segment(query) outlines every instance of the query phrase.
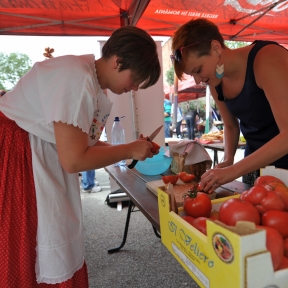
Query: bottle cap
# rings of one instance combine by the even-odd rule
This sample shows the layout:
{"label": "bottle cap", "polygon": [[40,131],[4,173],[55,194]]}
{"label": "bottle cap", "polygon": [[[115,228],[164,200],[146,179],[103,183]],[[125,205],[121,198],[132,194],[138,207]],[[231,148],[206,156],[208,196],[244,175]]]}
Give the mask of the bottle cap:
{"label": "bottle cap", "polygon": [[119,117],[115,117],[114,121],[119,121]]}

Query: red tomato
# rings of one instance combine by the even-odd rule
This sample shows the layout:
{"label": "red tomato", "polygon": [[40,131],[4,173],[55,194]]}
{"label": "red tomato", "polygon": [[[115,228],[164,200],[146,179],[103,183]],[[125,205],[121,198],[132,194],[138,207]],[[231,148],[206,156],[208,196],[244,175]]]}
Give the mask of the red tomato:
{"label": "red tomato", "polygon": [[177,175],[168,175],[162,176],[162,179],[165,184],[171,183],[171,184],[175,185],[179,178],[179,175],[175,174]]}
{"label": "red tomato", "polygon": [[277,270],[287,269],[288,267],[288,258],[284,256],[283,257],[281,263]]}
{"label": "red tomato", "polygon": [[195,175],[194,174],[190,174],[185,172],[180,172],[179,175],[180,180],[184,182],[185,183],[191,182],[195,177]]}
{"label": "red tomato", "polygon": [[214,221],[215,220],[219,220],[219,211],[217,211],[213,210],[210,215],[209,218],[210,219]]}
{"label": "red tomato", "polygon": [[265,226],[271,227],[277,230],[281,234],[284,239],[288,237],[288,212],[275,210],[270,210],[263,214],[261,220],[262,225]]}
{"label": "red tomato", "polygon": [[288,257],[288,238],[285,238],[284,241],[284,256],[287,257]]}
{"label": "red tomato", "polygon": [[160,148],[160,147],[157,143],[153,142],[151,142],[153,146],[151,150],[152,154],[153,153],[157,152]]}
{"label": "red tomato", "polygon": [[276,182],[284,184],[284,182],[279,179],[278,178],[273,176],[265,175],[266,176],[261,176],[256,179],[254,183],[254,186],[264,186],[272,182],[273,182],[277,181]]}
{"label": "red tomato", "polygon": [[260,186],[255,186],[244,192],[240,195],[240,199],[249,202],[253,205],[254,205],[261,215],[270,210],[284,210],[284,204],[281,198],[275,193],[271,191],[266,190],[264,187]]}
{"label": "red tomato", "polygon": [[183,195],[184,200],[183,207],[187,215],[194,217],[209,217],[209,216],[211,212],[212,206],[210,198],[205,193],[196,191],[189,190],[188,193]]}
{"label": "red tomato", "polygon": [[193,226],[193,223],[192,225],[194,218],[195,220],[195,218],[191,216],[186,215],[181,218],[183,219],[187,222]]}
{"label": "red tomato", "polygon": [[267,190],[275,192],[282,200],[284,204],[284,210],[287,211],[288,211],[288,190],[286,185],[276,181],[277,182],[271,182],[266,185],[265,186],[265,187]]}
{"label": "red tomato", "polygon": [[276,229],[264,226],[255,226],[259,229],[263,229],[266,230],[266,245],[267,249],[271,254],[274,271],[278,269],[281,263],[283,257],[284,249],[284,242],[282,237],[278,231]]}
{"label": "red tomato", "polygon": [[260,223],[260,216],[258,210],[250,203],[237,198],[233,198],[224,202],[221,206],[219,212],[219,220],[227,225],[234,226],[235,226],[237,221],[249,221],[253,222],[257,225],[261,224]]}
{"label": "red tomato", "polygon": [[208,218],[204,217],[198,217],[193,220],[192,225],[198,230],[204,234],[207,235],[206,222]]}

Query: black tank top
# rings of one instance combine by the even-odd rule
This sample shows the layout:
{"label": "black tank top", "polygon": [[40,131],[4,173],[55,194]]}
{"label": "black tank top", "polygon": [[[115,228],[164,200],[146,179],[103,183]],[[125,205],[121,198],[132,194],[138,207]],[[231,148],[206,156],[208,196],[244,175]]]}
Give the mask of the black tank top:
{"label": "black tank top", "polygon": [[[247,142],[245,152],[245,157],[251,154],[280,133],[274,117],[269,103],[265,95],[264,91],[257,86],[255,79],[253,67],[254,60],[258,51],[263,47],[267,45],[279,45],[278,43],[270,41],[255,41],[251,44],[255,44],[250,51],[248,56],[247,67],[244,85],[240,94],[236,97],[229,100],[224,97],[221,84],[216,87],[216,90],[218,94],[218,100],[225,102],[231,114],[237,117],[240,121],[240,129]],[[280,168],[288,169],[288,154],[285,156],[270,164]]]}

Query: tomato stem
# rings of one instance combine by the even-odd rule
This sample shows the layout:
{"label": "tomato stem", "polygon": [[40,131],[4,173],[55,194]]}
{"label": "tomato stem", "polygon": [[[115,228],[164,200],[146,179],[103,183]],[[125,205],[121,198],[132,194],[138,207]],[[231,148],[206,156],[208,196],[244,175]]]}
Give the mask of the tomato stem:
{"label": "tomato stem", "polygon": [[197,186],[195,185],[193,185],[191,189],[188,190],[188,193],[185,193],[183,196],[183,198],[189,197],[190,198],[195,198],[197,197],[198,189],[197,191]]}

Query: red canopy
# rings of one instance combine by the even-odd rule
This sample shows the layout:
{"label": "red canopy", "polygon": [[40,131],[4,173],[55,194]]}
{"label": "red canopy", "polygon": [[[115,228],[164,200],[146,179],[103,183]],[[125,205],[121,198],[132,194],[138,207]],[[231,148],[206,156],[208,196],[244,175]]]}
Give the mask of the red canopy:
{"label": "red canopy", "polygon": [[[204,84],[197,85],[193,77],[186,75],[184,81],[179,81],[178,79],[178,103],[197,99],[201,97],[205,97],[206,95],[206,85]],[[169,95],[171,92],[174,97],[174,85],[172,86],[164,86],[164,88],[165,98],[170,100],[170,96]],[[174,99],[171,100],[174,102]]]}
{"label": "red canopy", "polygon": [[117,28],[124,25],[135,25],[146,30],[151,36],[172,36],[176,28],[194,17],[203,17],[211,20],[219,26],[221,32],[226,40],[252,41],[256,39],[264,39],[275,40],[281,43],[288,43],[288,0],[282,0],[274,2],[270,0],[185,0],[181,1],[173,0],[49,0],[33,0],[29,1],[17,0],[0,0],[0,35],[46,35],[97,36],[109,36]]}

